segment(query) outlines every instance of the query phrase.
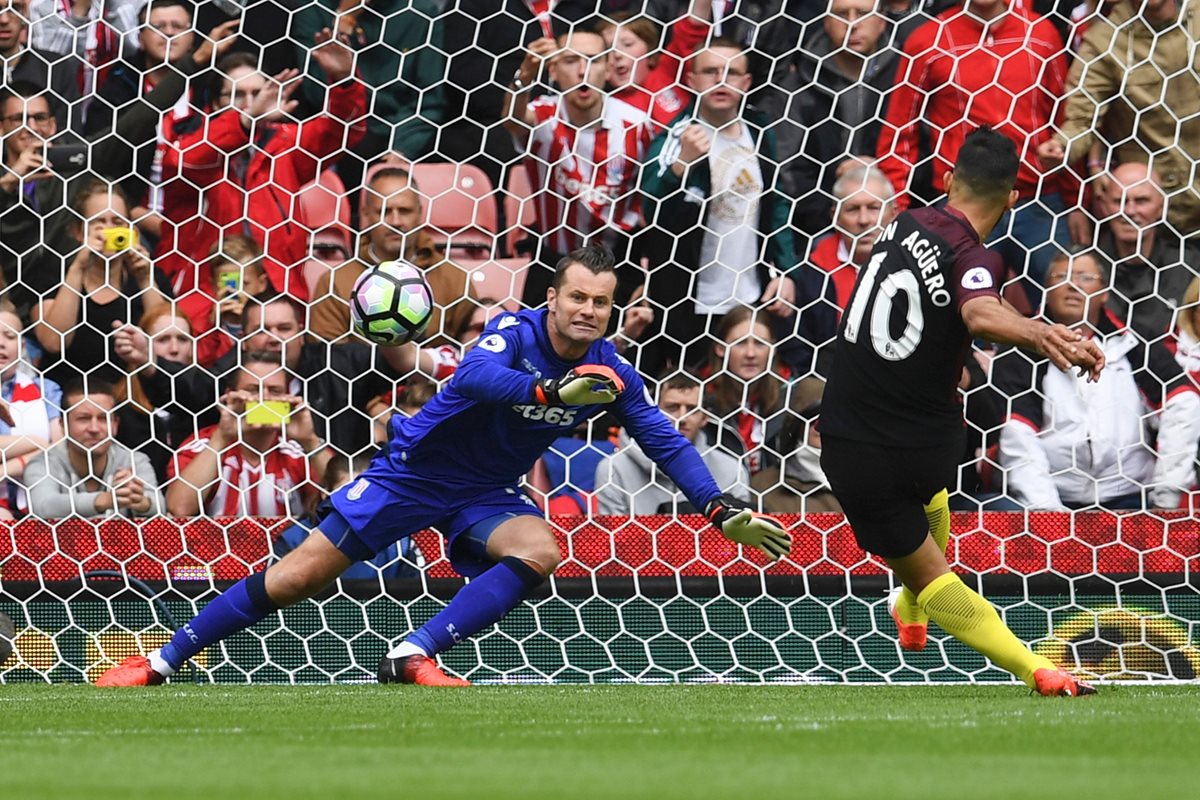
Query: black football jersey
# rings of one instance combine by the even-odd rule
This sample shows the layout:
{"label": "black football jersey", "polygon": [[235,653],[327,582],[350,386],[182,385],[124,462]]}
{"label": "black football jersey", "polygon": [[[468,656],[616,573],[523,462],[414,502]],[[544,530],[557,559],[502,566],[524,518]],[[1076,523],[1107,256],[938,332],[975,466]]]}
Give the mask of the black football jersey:
{"label": "black football jersey", "polygon": [[821,433],[855,440],[908,448],[936,446],[963,429],[962,412],[958,386],[972,340],[959,312],[964,303],[979,296],[998,297],[1004,274],[1001,256],[983,247],[974,229],[958,212],[949,208],[924,208],[900,214],[881,234],[866,265],[862,267],[839,328],[834,358],[823,397],[820,424]]}

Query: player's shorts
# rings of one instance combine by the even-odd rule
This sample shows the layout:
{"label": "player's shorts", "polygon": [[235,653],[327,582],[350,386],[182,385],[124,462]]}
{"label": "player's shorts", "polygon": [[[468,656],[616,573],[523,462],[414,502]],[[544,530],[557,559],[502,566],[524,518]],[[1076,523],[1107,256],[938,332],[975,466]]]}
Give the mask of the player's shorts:
{"label": "player's shorts", "polygon": [[895,448],[829,436],[822,436],[821,466],[852,528],[858,544],[866,551],[886,558],[897,558],[910,555],[918,549],[929,533],[929,523],[924,507],[939,491],[957,486],[957,473],[965,444],[964,433],[943,445],[918,449]]}
{"label": "player's shorts", "polygon": [[435,528],[447,539],[451,564],[458,573],[467,577],[476,577],[495,563],[486,553],[487,540],[498,526],[509,519],[525,515],[542,517],[542,513],[531,499],[517,486],[470,490],[454,490],[442,483],[387,469],[377,469],[372,466],[357,480],[340,489],[330,497],[335,511],[319,524],[321,530],[352,562],[368,559],[400,539],[427,528]]}

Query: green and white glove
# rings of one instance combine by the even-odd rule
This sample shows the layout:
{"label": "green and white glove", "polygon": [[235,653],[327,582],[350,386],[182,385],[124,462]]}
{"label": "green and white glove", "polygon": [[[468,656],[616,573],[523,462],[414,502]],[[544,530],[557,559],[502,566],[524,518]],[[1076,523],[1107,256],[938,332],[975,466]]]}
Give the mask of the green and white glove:
{"label": "green and white glove", "polygon": [[564,405],[580,406],[613,403],[625,387],[623,381],[615,371],[604,365],[582,365],[572,369],[559,378],[538,381],[535,387],[535,399],[539,404],[555,406]]}
{"label": "green and white glove", "polygon": [[726,538],[737,543],[757,548],[774,562],[791,551],[792,539],[778,520],[771,516],[754,512],[742,501],[728,495],[723,495],[710,503],[705,512],[712,524],[719,529]]}

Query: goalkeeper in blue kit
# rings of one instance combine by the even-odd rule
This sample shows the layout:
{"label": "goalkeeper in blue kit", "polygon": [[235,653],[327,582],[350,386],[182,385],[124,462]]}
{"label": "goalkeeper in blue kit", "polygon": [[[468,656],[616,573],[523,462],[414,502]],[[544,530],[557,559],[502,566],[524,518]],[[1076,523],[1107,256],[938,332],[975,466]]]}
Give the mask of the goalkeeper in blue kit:
{"label": "goalkeeper in blue kit", "polygon": [[722,495],[695,448],[653,403],[639,375],[603,336],[612,313],[616,279],[612,254],[601,246],[574,250],[558,264],[545,309],[503,314],[493,320],[448,384],[413,418],[394,417],[389,441],[358,480],[332,495],[333,511],[321,521],[315,533],[276,564],[231,586],[178,631],[167,645],[145,656],[132,656],[100,677],[97,686],[157,685],[207,647],[286,607],[320,592],[349,567],[417,531],[433,526],[444,535],[452,566],[470,580],[442,610],[383,657],[379,669],[380,682],[463,687],[467,682],[443,673],[433,657],[500,620],[553,572],[561,558],[558,544],[541,512],[518,484],[556,437],[610,408],[645,451],[729,540],[760,549],[773,560],[789,552],[792,539],[775,519],[753,513],[742,502]]}

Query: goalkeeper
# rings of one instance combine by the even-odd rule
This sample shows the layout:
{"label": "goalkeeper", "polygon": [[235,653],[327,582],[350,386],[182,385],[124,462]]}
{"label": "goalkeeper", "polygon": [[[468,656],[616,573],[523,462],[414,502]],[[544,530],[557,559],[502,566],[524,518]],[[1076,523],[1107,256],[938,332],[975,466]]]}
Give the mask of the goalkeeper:
{"label": "goalkeeper", "polygon": [[157,685],[206,647],[324,589],[349,566],[428,526],[444,534],[454,569],[471,579],[446,607],[387,654],[378,668],[380,682],[464,687],[468,682],[444,674],[432,657],[499,621],[552,573],[560,561],[560,549],[539,509],[518,485],[521,478],[557,437],[611,407],[642,448],[726,537],[777,558],[790,550],[791,538],[773,518],[755,515],[742,502],[723,496],[696,450],[651,401],[639,375],[603,337],[612,313],[616,279],[613,255],[604,247],[584,247],[559,261],[544,309],[502,315],[493,320],[446,387],[413,418],[393,418],[389,440],[360,478],[331,496],[333,508],[310,537],[276,564],[233,585],[178,631],[167,645],[145,656],[131,656],[99,678],[97,686]]}

